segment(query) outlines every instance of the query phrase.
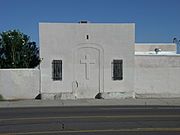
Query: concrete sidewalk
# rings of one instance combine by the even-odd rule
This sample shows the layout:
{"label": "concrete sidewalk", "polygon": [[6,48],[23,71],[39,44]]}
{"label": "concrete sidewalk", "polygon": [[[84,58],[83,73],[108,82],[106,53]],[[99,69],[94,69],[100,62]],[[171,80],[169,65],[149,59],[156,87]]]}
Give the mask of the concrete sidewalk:
{"label": "concrete sidewalk", "polygon": [[170,99],[134,99],[131,98],[127,99],[86,99],[68,100],[28,100],[10,101],[0,101],[0,108],[8,108],[25,107],[54,107],[73,106],[149,106],[180,106],[180,98]]}

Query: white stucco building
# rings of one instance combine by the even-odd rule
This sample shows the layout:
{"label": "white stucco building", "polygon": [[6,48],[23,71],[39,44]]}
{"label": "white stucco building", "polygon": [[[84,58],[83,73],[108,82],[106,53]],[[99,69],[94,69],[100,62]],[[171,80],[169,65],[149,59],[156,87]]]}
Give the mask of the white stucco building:
{"label": "white stucco building", "polygon": [[122,93],[127,96],[132,95],[134,87],[134,40],[135,36],[134,31],[134,24],[106,24],[84,23],[40,23],[40,42],[41,48],[40,55],[43,60],[41,64],[41,90],[43,98],[53,97],[60,98],[95,98],[99,94],[118,93]]}
{"label": "white stucco building", "polygon": [[[180,54],[176,54],[178,48],[175,43],[135,43],[135,24],[122,24],[89,23],[39,23],[40,49],[40,56],[42,60],[40,67],[40,70],[10,69],[7,70],[3,69],[0,70],[0,93],[5,99],[30,98],[34,98],[36,95],[41,94],[43,99],[68,99],[91,98],[173,98],[180,98],[180,85],[179,81],[180,75]],[[9,87],[10,92],[6,92]],[[20,82],[24,83],[22,86]]]}

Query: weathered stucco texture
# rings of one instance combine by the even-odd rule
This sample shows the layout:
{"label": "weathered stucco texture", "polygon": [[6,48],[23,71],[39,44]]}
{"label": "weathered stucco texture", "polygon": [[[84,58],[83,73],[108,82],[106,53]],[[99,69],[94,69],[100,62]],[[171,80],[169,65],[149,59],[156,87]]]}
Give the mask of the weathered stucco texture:
{"label": "weathered stucco texture", "polygon": [[180,85],[179,81],[180,75],[180,56],[178,55],[161,55],[163,56],[157,55],[136,55],[135,58],[135,92],[137,95],[137,97],[148,98],[165,98],[180,97]]}
{"label": "weathered stucco texture", "polygon": [[39,93],[39,78],[40,80],[39,71],[38,69],[0,69],[0,93],[3,97],[5,99],[32,99],[36,97]]}

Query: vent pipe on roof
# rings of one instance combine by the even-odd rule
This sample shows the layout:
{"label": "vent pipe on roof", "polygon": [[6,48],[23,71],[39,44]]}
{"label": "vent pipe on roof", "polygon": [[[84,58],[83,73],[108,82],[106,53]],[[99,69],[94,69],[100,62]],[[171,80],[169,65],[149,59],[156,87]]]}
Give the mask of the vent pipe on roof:
{"label": "vent pipe on roof", "polygon": [[161,49],[159,48],[155,48],[154,50],[157,55],[159,52],[161,52]]}
{"label": "vent pipe on roof", "polygon": [[174,37],[173,42],[174,43],[176,44],[176,54],[180,54],[180,39],[179,41],[176,37],[175,39]]}

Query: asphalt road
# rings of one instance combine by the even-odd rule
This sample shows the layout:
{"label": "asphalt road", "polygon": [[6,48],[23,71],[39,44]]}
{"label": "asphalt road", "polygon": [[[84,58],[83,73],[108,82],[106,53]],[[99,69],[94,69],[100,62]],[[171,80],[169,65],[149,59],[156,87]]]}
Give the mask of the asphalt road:
{"label": "asphalt road", "polygon": [[122,107],[118,106],[105,107],[101,106],[102,107],[56,107],[34,108],[16,108],[0,109],[0,135],[13,134],[19,135],[32,134],[32,135],[45,134],[49,135],[53,134],[76,135],[85,135],[83,134],[92,135],[156,135],[154,134],[163,135],[180,135],[180,107],[155,107],[151,106],[147,107],[137,106]]}

